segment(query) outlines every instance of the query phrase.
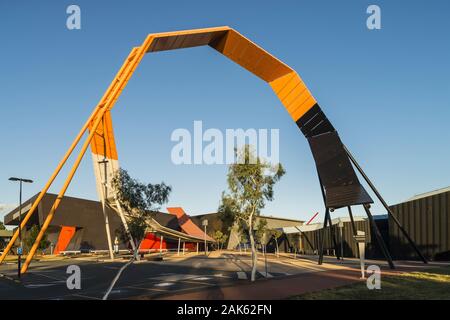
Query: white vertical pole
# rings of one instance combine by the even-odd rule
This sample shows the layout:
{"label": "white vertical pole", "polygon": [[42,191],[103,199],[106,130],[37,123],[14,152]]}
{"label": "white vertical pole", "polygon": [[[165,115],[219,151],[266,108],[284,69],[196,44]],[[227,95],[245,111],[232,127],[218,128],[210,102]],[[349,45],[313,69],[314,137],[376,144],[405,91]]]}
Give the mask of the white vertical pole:
{"label": "white vertical pole", "polygon": [[[111,237],[109,223],[109,218],[106,209],[107,189],[107,162],[106,157],[103,161],[104,165],[104,176],[102,180],[103,186],[103,187],[101,191],[101,198],[102,208],[105,224],[105,225],[108,247],[110,259],[112,260],[114,259],[114,255],[113,250]],[[101,161],[98,161],[99,173],[101,177],[100,165]]]}
{"label": "white vertical pole", "polygon": [[199,252],[199,242],[197,242],[197,256]]}
{"label": "white vertical pole", "polygon": [[[126,233],[127,233],[133,252],[136,252],[136,245],[132,236],[129,230],[128,224],[126,220],[121,206],[119,202],[116,194],[116,190],[112,190],[113,192],[113,197],[116,204],[117,209]],[[114,173],[113,163],[110,163],[112,164],[108,167],[111,177],[114,177],[115,171]],[[106,180],[107,174],[105,170],[105,182]],[[95,167],[94,170],[95,172]]]}
{"label": "white vertical pole", "polygon": [[129,230],[128,224],[126,220],[121,206],[116,196],[114,196],[114,197],[116,204],[117,209],[118,207],[119,215],[120,217],[126,233],[127,233],[131,247],[134,253],[136,250],[136,245],[132,236]]}
{"label": "white vertical pole", "polygon": [[[118,200],[115,189],[111,191],[113,191],[113,196],[118,212],[126,233],[127,233],[131,247],[134,253],[136,250],[136,245],[134,240],[130,232],[127,221],[126,220],[121,206]],[[111,164],[109,167],[109,170],[112,178],[114,175],[113,165]]]}
{"label": "white vertical pole", "polygon": [[181,239],[180,237],[178,243],[177,256],[181,255],[180,254],[180,245]]}
{"label": "white vertical pole", "polygon": [[162,256],[162,249],[163,239],[163,235],[161,235],[160,240],[160,253]]}
{"label": "white vertical pole", "polygon": [[204,238],[205,252],[205,256],[207,253],[207,248],[206,233],[206,223],[204,226]]}
{"label": "white vertical pole", "polygon": [[365,279],[365,243],[366,242],[362,241],[358,243],[360,254],[360,259],[361,275],[361,279]]}
{"label": "white vertical pole", "polygon": [[185,242],[183,242],[183,256],[185,253]]}

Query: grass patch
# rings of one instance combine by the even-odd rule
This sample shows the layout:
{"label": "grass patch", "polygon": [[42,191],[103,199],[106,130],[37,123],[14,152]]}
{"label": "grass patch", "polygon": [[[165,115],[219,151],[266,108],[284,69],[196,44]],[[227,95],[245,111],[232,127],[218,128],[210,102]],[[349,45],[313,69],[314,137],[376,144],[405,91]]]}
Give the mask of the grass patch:
{"label": "grass patch", "polygon": [[381,290],[369,290],[364,281],[341,287],[303,294],[298,296],[291,297],[291,299],[298,300],[397,300],[401,299],[428,300],[450,300],[450,267],[437,268],[429,269],[423,272],[414,272],[401,274],[393,276],[381,276]]}

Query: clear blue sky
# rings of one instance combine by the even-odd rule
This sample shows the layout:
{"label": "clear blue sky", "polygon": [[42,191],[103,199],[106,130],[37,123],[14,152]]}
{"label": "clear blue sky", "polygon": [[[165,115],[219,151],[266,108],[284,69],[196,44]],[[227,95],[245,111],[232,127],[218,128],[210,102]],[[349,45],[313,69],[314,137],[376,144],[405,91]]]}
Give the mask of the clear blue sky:
{"label": "clear blue sky", "polygon": [[[148,33],[185,29],[229,25],[257,43],[298,71],[342,137],[389,203],[397,203],[415,194],[450,185],[450,129],[450,1],[290,1],[0,1],[0,137],[1,155],[0,178],[0,204],[17,204],[17,186],[6,180],[10,175],[35,179],[35,184],[25,187],[24,198],[37,193],[43,186],[79,129],[104,92],[132,46],[139,45]],[[275,200],[262,211],[266,214],[307,220],[316,210],[323,214],[323,205],[314,165],[307,142],[271,90],[265,83],[209,48],[203,47],[147,55],[124,91],[113,111],[115,130],[121,165],[143,181],[154,182],[164,181],[173,187],[169,205],[181,205],[190,215],[216,211],[226,180],[226,166],[174,166],[170,160],[170,133],[177,128],[192,128],[194,120],[202,120],[206,128],[280,128],[280,159],[288,172],[275,189]],[[67,195],[97,199],[90,155],[88,153]],[[370,31],[366,28],[366,9],[369,4],[378,4],[382,11],[382,30]],[[66,8],[70,3],[81,6],[82,29],[71,31],[66,28]],[[57,193],[64,179],[59,179],[51,191]],[[378,205],[373,210],[378,214],[384,213]]]}

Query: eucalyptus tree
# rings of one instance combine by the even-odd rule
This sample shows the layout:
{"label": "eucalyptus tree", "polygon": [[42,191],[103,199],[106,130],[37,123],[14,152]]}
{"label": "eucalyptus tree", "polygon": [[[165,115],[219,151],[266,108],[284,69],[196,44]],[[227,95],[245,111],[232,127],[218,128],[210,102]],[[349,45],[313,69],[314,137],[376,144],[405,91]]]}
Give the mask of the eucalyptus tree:
{"label": "eucalyptus tree", "polygon": [[[163,182],[159,184],[143,183],[131,177],[125,169],[119,169],[112,178],[112,187],[116,194],[117,199],[121,207],[126,213],[126,218],[129,231],[136,246],[136,256],[141,242],[145,236],[146,231],[148,227],[148,220],[153,218],[155,212],[160,209],[161,205],[167,202],[172,188]],[[118,232],[121,239],[126,243],[129,238],[124,226],[121,226]]]}
{"label": "eucalyptus tree", "polygon": [[283,232],[277,229],[272,229],[268,231],[269,236],[275,240],[275,246],[276,244],[275,252],[277,256],[278,258],[279,256],[279,254],[278,239],[282,236]]}
{"label": "eucalyptus tree", "polygon": [[252,256],[252,264],[251,281],[254,281],[256,276],[257,256],[255,237],[254,231],[256,227],[256,219],[260,214],[261,210],[265,207],[266,201],[272,201],[274,198],[274,186],[281,178],[286,173],[281,164],[271,164],[258,157],[248,144],[243,147],[236,151],[236,157],[239,161],[230,165],[227,177],[228,191],[222,193],[221,203],[219,207],[219,212],[234,216],[234,221],[240,225],[242,229],[247,230],[250,241]]}

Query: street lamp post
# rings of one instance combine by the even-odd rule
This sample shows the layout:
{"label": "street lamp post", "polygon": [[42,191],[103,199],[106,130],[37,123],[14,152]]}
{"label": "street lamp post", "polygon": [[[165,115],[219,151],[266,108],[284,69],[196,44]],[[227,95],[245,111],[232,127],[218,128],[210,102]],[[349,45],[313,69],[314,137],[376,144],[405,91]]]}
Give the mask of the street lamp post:
{"label": "street lamp post", "polygon": [[21,256],[23,252],[22,233],[22,225],[21,227],[22,221],[21,217],[22,203],[22,183],[33,183],[33,181],[29,179],[26,179],[14,177],[10,177],[8,181],[19,182],[19,234],[19,247],[17,251],[18,255],[18,278],[22,277],[21,276]]}

